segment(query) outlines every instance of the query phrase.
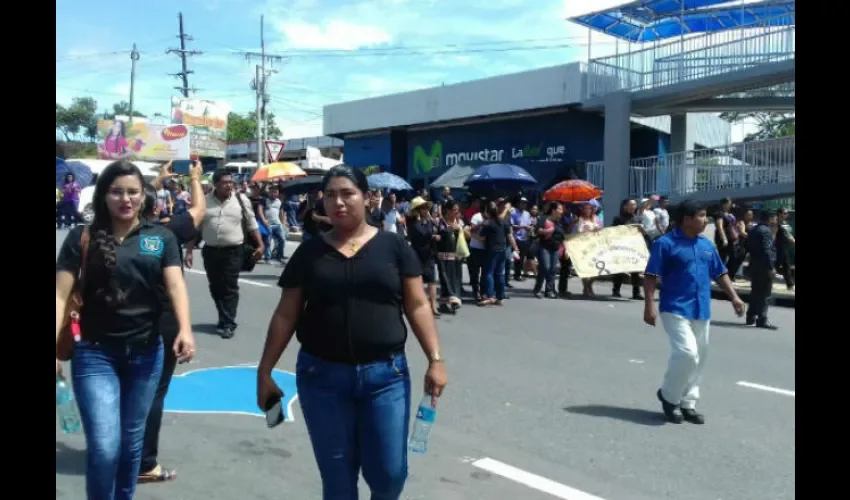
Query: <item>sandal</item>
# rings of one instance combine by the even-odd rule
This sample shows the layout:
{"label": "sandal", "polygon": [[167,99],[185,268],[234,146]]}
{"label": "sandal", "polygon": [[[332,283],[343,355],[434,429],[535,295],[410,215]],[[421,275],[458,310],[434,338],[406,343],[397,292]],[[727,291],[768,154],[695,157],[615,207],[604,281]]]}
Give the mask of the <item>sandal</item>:
{"label": "sandal", "polygon": [[170,470],[165,468],[158,464],[155,468],[150,471],[140,474],[137,481],[139,483],[146,483],[167,482],[176,479],[178,473],[174,470]]}

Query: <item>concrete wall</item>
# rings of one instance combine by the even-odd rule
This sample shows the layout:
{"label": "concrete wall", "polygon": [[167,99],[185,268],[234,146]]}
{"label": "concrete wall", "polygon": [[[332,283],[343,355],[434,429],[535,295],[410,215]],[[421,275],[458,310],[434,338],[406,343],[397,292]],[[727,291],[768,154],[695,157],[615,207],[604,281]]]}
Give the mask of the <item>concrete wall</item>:
{"label": "concrete wall", "polygon": [[[571,63],[513,74],[378,97],[328,105],[324,107],[324,131],[325,135],[346,136],[355,134],[384,132],[392,128],[440,127],[450,125],[446,122],[492,118],[498,115],[529,113],[580,105],[587,76],[584,63]],[[695,136],[700,145],[710,147],[729,143],[731,125],[710,113],[694,114]],[[670,134],[670,116],[655,116],[651,117],[633,117],[632,121]]]}
{"label": "concrete wall", "polygon": [[583,75],[579,62],[513,74],[378,97],[329,105],[324,107],[324,135],[340,135],[364,131],[445,121],[561,106],[581,102]]}

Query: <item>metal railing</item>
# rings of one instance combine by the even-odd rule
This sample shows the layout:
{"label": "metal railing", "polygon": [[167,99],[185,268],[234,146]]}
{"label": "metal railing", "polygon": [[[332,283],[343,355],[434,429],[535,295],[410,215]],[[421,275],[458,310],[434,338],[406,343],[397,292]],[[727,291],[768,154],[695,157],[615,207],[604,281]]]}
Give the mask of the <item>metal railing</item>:
{"label": "metal railing", "polygon": [[762,64],[793,59],[795,55],[795,26],[771,26],[770,19],[757,24],[744,26],[739,29],[708,33],[703,35],[673,40],[644,49],[590,60],[587,66],[587,82],[585,88],[585,99],[602,96],[615,91],[632,91],[645,90],[750,68]]}
{"label": "metal railing", "polygon": [[586,180],[592,184],[604,190],[604,161],[597,161],[595,162],[590,162],[586,163]]}
{"label": "metal railing", "polygon": [[651,194],[664,194],[674,196],[686,196],[692,193],[710,191],[726,191],[751,187],[795,183],[795,136],[739,143],[717,148],[680,152],[631,160],[629,168],[629,195],[635,198],[647,197]]}

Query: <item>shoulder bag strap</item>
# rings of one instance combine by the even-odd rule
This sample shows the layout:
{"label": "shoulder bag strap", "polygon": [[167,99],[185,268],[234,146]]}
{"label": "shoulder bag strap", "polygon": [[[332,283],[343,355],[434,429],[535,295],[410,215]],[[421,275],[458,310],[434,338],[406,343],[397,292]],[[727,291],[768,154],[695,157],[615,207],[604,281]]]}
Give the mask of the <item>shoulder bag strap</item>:
{"label": "shoulder bag strap", "polygon": [[246,208],[245,202],[243,198],[241,193],[237,192],[236,196],[241,208],[242,215],[241,222],[243,227],[243,231],[247,231],[248,212]]}
{"label": "shoulder bag strap", "polygon": [[89,226],[85,226],[81,235],[80,243],[81,251],[81,258],[80,273],[78,282],[79,290],[82,290],[83,282],[85,278],[89,245],[90,241],[90,231]]}

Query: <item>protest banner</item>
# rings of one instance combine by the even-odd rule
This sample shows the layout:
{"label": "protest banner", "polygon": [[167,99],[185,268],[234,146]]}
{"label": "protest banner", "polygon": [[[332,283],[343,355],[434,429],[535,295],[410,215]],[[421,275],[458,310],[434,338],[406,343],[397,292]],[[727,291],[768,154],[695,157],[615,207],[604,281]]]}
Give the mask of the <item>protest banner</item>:
{"label": "protest banner", "polygon": [[642,233],[637,226],[623,225],[605,228],[594,232],[589,232],[571,235],[564,241],[567,254],[570,258],[577,275],[581,278],[590,278],[625,273],[644,272],[650,255]]}

